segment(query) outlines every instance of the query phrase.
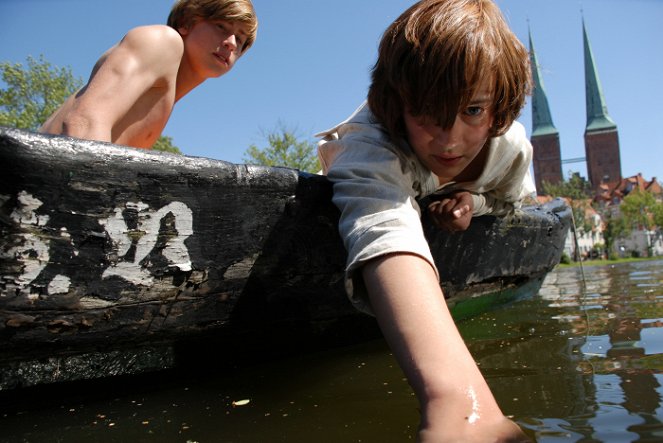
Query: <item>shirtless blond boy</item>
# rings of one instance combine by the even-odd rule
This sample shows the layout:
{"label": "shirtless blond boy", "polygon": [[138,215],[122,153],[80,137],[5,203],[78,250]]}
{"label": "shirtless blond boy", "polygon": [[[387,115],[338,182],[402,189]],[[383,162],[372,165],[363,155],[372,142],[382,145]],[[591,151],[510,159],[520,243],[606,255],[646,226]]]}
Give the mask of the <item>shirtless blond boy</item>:
{"label": "shirtless blond boy", "polygon": [[68,99],[41,127],[42,132],[115,143],[140,148],[150,149],[161,134],[167,123],[176,102],[207,79],[221,76],[231,70],[235,63],[249,48],[256,39],[257,19],[251,0],[178,0],[173,6],[166,25],[153,25],[137,27],[129,31],[120,42],[105,52],[96,63],[87,84]]}

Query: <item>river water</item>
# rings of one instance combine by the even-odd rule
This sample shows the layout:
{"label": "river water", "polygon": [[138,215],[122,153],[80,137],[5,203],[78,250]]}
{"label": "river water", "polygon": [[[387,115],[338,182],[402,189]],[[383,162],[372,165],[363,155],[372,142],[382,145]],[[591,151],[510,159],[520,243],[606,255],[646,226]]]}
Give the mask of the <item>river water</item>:
{"label": "river water", "polygon": [[[360,345],[289,358],[214,375],[179,377],[155,374],[133,380],[86,384],[80,387],[55,387],[31,392],[31,396],[14,393],[0,400],[0,442],[390,442],[413,441],[418,421],[417,402],[383,340],[375,340]],[[648,261],[605,266],[557,269],[549,274],[538,294],[459,323],[459,328],[504,411],[539,442],[663,442],[663,261]]]}

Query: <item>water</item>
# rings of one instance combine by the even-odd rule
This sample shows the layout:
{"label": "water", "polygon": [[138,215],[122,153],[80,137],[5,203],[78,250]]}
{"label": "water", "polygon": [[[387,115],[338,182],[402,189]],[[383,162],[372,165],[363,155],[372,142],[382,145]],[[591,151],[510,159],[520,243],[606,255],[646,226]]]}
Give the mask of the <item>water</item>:
{"label": "water", "polygon": [[[384,342],[378,339],[358,346],[288,358],[275,362],[212,375],[201,369],[202,377],[190,372],[186,377],[156,374],[128,380],[57,387],[32,391],[33,399],[24,394],[3,397],[0,402],[0,442],[8,442],[334,442],[392,442],[413,441],[418,421],[417,402]],[[663,261],[584,268],[585,286],[580,267],[552,271],[537,295],[460,323],[460,329],[495,394],[502,409],[540,442],[628,442],[663,441],[662,377],[663,365]]]}

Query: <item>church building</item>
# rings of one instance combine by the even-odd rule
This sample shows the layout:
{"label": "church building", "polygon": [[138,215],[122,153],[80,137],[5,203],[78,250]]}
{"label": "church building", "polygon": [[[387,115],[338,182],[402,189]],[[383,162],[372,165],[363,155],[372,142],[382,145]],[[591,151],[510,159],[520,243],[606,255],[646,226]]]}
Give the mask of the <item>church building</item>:
{"label": "church building", "polygon": [[[622,180],[619,140],[617,126],[608,114],[606,105],[586,30],[583,19],[582,27],[583,31],[586,111],[587,119],[584,136],[587,171],[589,181],[595,192],[599,192],[601,185],[615,185]],[[533,146],[533,165],[537,194],[543,194],[543,182],[558,183],[563,180],[561,150],[559,134],[553,123],[540,69],[530,33],[529,40],[531,65],[534,87],[532,98],[532,125],[531,142]]]}

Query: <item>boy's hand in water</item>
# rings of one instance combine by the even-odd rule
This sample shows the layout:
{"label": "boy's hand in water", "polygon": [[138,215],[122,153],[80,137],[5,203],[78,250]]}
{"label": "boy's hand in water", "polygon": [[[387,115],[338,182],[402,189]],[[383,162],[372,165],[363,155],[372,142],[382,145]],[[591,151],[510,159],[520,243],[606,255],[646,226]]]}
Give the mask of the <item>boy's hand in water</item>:
{"label": "boy's hand in water", "polygon": [[443,199],[431,203],[428,208],[435,224],[441,229],[452,232],[466,230],[469,226],[472,218],[473,202],[470,192],[464,191],[460,191],[444,197]]}

